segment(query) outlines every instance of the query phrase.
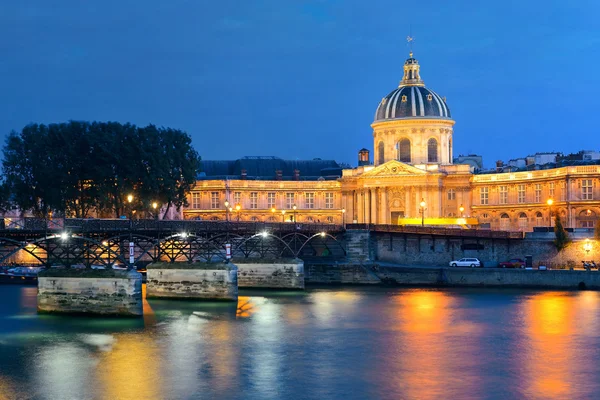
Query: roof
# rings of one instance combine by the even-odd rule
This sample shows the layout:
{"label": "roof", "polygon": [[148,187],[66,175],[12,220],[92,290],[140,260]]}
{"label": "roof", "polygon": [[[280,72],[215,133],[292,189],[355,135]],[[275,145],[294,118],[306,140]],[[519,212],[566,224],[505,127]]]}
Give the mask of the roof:
{"label": "roof", "polygon": [[338,163],[332,160],[323,160],[319,159],[307,160],[286,160],[276,157],[244,157],[236,160],[200,160],[200,172],[198,179],[202,180],[211,179],[240,179],[242,175],[242,170],[246,170],[246,179],[259,180],[277,180],[277,175],[276,171],[281,171],[282,176],[281,180],[295,180],[295,170],[299,170],[299,180],[314,180],[323,179],[330,180],[339,178],[342,174],[342,168]]}

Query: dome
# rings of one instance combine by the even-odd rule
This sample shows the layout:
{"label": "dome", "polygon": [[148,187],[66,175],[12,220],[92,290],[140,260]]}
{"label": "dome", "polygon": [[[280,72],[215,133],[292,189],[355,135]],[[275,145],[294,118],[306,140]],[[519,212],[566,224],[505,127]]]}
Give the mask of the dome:
{"label": "dome", "polygon": [[419,73],[420,68],[417,60],[413,58],[411,53],[404,65],[404,76],[398,88],[393,91],[381,100],[375,115],[375,122],[389,120],[412,118],[432,118],[451,119],[450,111],[444,99],[432,90],[426,88],[424,83],[421,79]]}

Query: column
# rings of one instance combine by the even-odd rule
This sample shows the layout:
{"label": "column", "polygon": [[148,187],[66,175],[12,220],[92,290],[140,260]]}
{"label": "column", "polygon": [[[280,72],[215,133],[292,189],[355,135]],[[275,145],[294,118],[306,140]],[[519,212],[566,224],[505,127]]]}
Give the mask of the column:
{"label": "column", "polygon": [[357,214],[357,223],[364,223],[363,203],[364,201],[363,195],[362,191],[357,191],[356,194]]}
{"label": "column", "polygon": [[370,195],[370,190],[365,188],[364,193],[364,212],[365,218],[364,216],[365,223],[369,224],[371,223],[370,212],[371,211],[370,206],[371,202]]}
{"label": "column", "polygon": [[389,224],[388,219],[387,206],[388,208],[387,192],[388,188],[382,188],[381,190],[380,188],[379,209],[379,224]]}
{"label": "column", "polygon": [[374,189],[371,189],[371,219],[373,224],[379,224],[378,211],[379,211],[378,202],[379,204],[380,195],[379,197],[380,189],[378,188]]}

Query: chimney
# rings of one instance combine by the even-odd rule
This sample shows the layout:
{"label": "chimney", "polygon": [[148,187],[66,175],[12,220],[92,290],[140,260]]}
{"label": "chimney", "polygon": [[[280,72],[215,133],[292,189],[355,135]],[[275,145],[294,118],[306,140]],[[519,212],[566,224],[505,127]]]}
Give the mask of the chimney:
{"label": "chimney", "polygon": [[294,180],[299,181],[300,179],[300,170],[296,169],[294,169]]}
{"label": "chimney", "polygon": [[365,148],[364,148],[360,150],[358,154],[358,166],[363,166],[368,165],[370,164],[369,157],[369,150]]}
{"label": "chimney", "polygon": [[496,162],[496,172],[502,172],[503,168],[503,161],[499,160],[497,161]]}
{"label": "chimney", "polygon": [[246,169],[242,169],[241,172],[241,178],[242,180],[246,180],[247,178],[247,171]]}
{"label": "chimney", "polygon": [[281,181],[282,179],[282,170],[277,170],[275,171],[276,175],[276,179],[277,181]]}

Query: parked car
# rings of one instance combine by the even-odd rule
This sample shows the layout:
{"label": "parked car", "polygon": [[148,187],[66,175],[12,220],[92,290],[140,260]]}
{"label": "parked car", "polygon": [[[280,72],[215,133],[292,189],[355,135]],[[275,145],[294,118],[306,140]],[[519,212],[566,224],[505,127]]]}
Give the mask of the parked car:
{"label": "parked car", "polygon": [[504,262],[499,262],[499,267],[504,268],[523,268],[525,265],[525,261],[522,259],[515,258]]}
{"label": "parked car", "polygon": [[483,266],[479,259],[475,258],[462,258],[458,260],[450,261],[449,265],[452,267],[479,267]]}

